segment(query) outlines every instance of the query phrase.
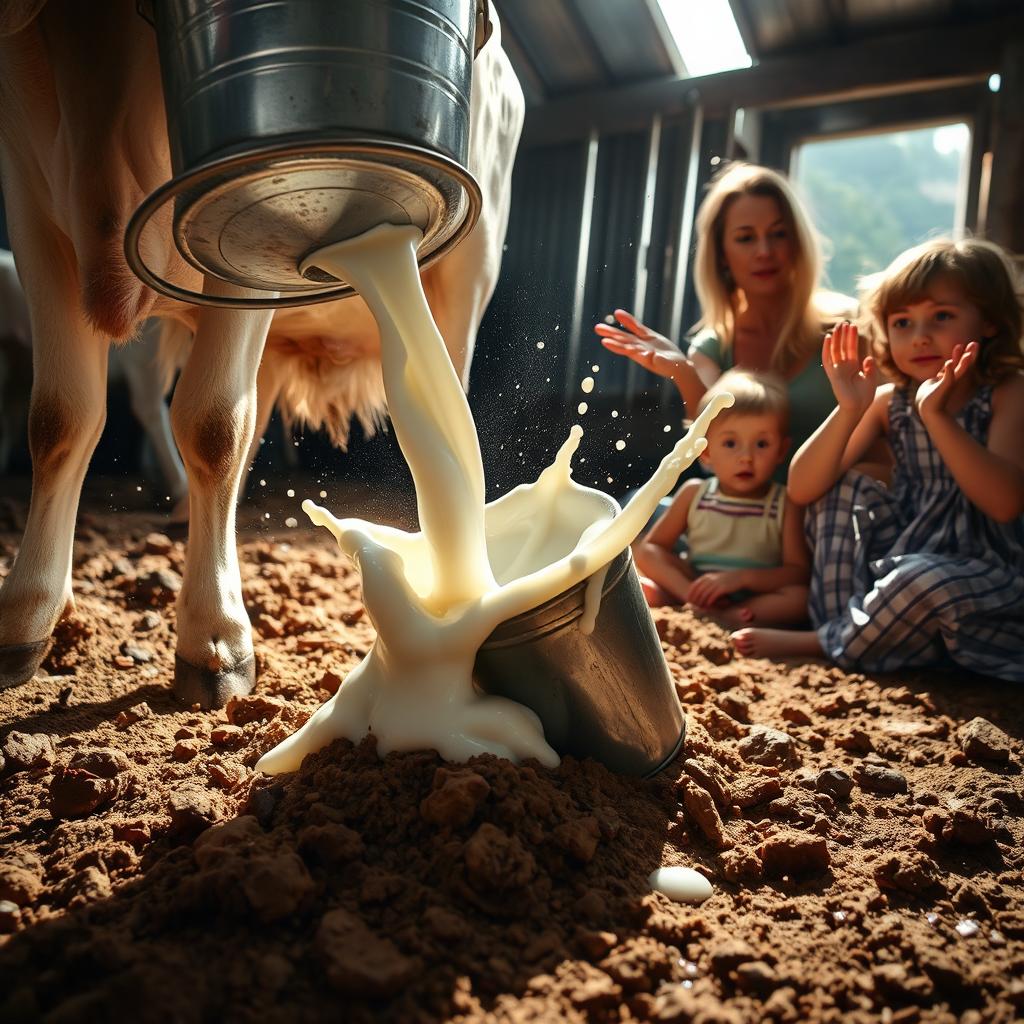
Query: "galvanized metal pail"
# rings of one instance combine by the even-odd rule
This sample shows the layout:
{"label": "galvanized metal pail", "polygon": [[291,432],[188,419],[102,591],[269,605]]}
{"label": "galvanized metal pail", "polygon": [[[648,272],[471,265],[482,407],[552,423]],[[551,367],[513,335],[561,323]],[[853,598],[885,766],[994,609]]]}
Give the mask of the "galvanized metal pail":
{"label": "galvanized metal pail", "polygon": [[478,685],[487,693],[508,697],[532,709],[542,720],[546,741],[561,755],[595,758],[617,772],[640,776],[653,775],[674,758],[684,740],[685,720],[628,548],[611,563],[604,582],[602,601],[593,632],[585,635],[580,628],[587,580],[530,611],[498,626],[479,650],[473,673]]}
{"label": "galvanized metal pail", "polygon": [[[480,208],[480,189],[467,170],[471,77],[481,0],[181,0],[153,0],[152,15],[156,27],[174,177],[140,206],[126,232],[126,256],[137,274],[159,292],[191,302],[273,308],[340,298],[354,289],[316,267],[302,275],[298,267],[309,253],[384,223],[414,224],[422,229],[421,266],[438,257],[470,231]],[[173,234],[181,255],[200,271],[269,295],[247,300],[212,298],[177,287],[145,265],[143,235],[156,213],[173,201]]]}

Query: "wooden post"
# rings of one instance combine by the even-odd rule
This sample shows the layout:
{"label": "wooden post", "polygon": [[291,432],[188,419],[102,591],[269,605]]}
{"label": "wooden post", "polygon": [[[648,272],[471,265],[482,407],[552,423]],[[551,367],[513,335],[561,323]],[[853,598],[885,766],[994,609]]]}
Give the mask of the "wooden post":
{"label": "wooden post", "polygon": [[985,219],[987,237],[1016,254],[1024,254],[1024,189],[1020,186],[1024,179],[1024,40],[1014,39],[1004,47],[1000,71],[1001,85],[996,100],[992,126],[993,150],[987,212]]}

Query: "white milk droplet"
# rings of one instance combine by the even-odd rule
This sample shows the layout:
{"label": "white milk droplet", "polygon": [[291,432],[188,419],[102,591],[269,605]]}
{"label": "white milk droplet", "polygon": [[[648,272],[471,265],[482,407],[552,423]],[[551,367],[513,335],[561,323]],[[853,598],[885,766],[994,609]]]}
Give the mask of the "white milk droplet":
{"label": "white milk droplet", "polygon": [[596,373],[600,372],[600,366],[596,364],[591,365],[591,372]]}
{"label": "white milk droplet", "polygon": [[581,383],[581,390],[585,393],[589,394],[593,391],[595,382],[593,378],[588,376],[583,379]]}
{"label": "white milk droplet", "polygon": [[671,425],[665,425],[663,428],[663,432],[670,432],[672,429]]}
{"label": "white milk droplet", "polygon": [[578,415],[584,415],[588,410],[588,404],[585,402],[580,402],[577,408]]}
{"label": "white milk droplet", "polygon": [[295,497],[295,493],[294,489],[288,489],[286,493],[289,498],[291,498]]}
{"label": "white milk droplet", "polygon": [[265,487],[266,483],[265,479],[260,479],[259,483],[261,487]]}
{"label": "white milk droplet", "polygon": [[293,517],[288,517],[285,521],[285,526],[289,528],[296,528],[298,524],[297,518]]}
{"label": "white milk droplet", "polygon": [[607,314],[604,318],[604,322],[609,325],[613,325],[615,322],[615,317],[611,314]]}
{"label": "white milk droplet", "polygon": [[685,867],[660,867],[649,876],[649,884],[653,890],[661,892],[676,902],[695,903],[702,903],[713,894],[713,888],[709,880],[696,870]]}
{"label": "white milk droplet", "polygon": [[327,493],[324,489],[319,492],[319,497],[321,498],[325,498],[327,497]]}
{"label": "white milk droplet", "polygon": [[615,448],[620,451],[624,450],[626,446],[625,441],[620,439],[615,442]]}
{"label": "white milk droplet", "polygon": [[609,476],[607,477],[606,478],[606,482],[610,484],[613,482],[613,477]]}
{"label": "white milk droplet", "polygon": [[536,343],[536,348],[540,350],[545,348],[545,342],[541,341],[540,341]]}
{"label": "white milk droplet", "polygon": [[612,410],[611,415],[613,418],[617,418],[619,414],[617,410]]}

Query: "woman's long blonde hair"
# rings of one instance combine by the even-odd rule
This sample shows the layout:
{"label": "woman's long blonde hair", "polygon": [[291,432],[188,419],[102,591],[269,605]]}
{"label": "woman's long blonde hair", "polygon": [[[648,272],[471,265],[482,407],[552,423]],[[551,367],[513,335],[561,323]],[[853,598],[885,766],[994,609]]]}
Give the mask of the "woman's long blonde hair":
{"label": "woman's long blonde hair", "polygon": [[823,315],[813,301],[821,271],[821,255],[815,231],[792,187],[782,175],[765,167],[738,162],[731,164],[714,178],[696,217],[697,242],[694,271],[694,282],[703,317],[695,327],[713,329],[725,349],[734,342],[738,289],[728,273],[723,246],[725,218],[729,208],[740,195],[762,196],[775,200],[790,231],[794,244],[789,306],[783,328],[772,355],[771,368],[785,376],[821,345]]}

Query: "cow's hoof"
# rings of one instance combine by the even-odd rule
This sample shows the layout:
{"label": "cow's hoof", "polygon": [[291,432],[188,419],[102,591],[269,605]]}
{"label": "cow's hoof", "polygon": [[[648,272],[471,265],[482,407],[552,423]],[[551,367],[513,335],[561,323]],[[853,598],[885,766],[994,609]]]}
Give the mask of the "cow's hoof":
{"label": "cow's hoof", "polygon": [[196,667],[179,656],[175,656],[174,693],[178,700],[190,706],[197,704],[203,709],[222,708],[233,697],[247,696],[255,687],[255,657],[251,654],[230,669],[217,671]]}
{"label": "cow's hoof", "polygon": [[23,644],[7,645],[0,645],[0,690],[24,684],[33,677],[48,652],[52,638],[47,638],[41,641]]}

